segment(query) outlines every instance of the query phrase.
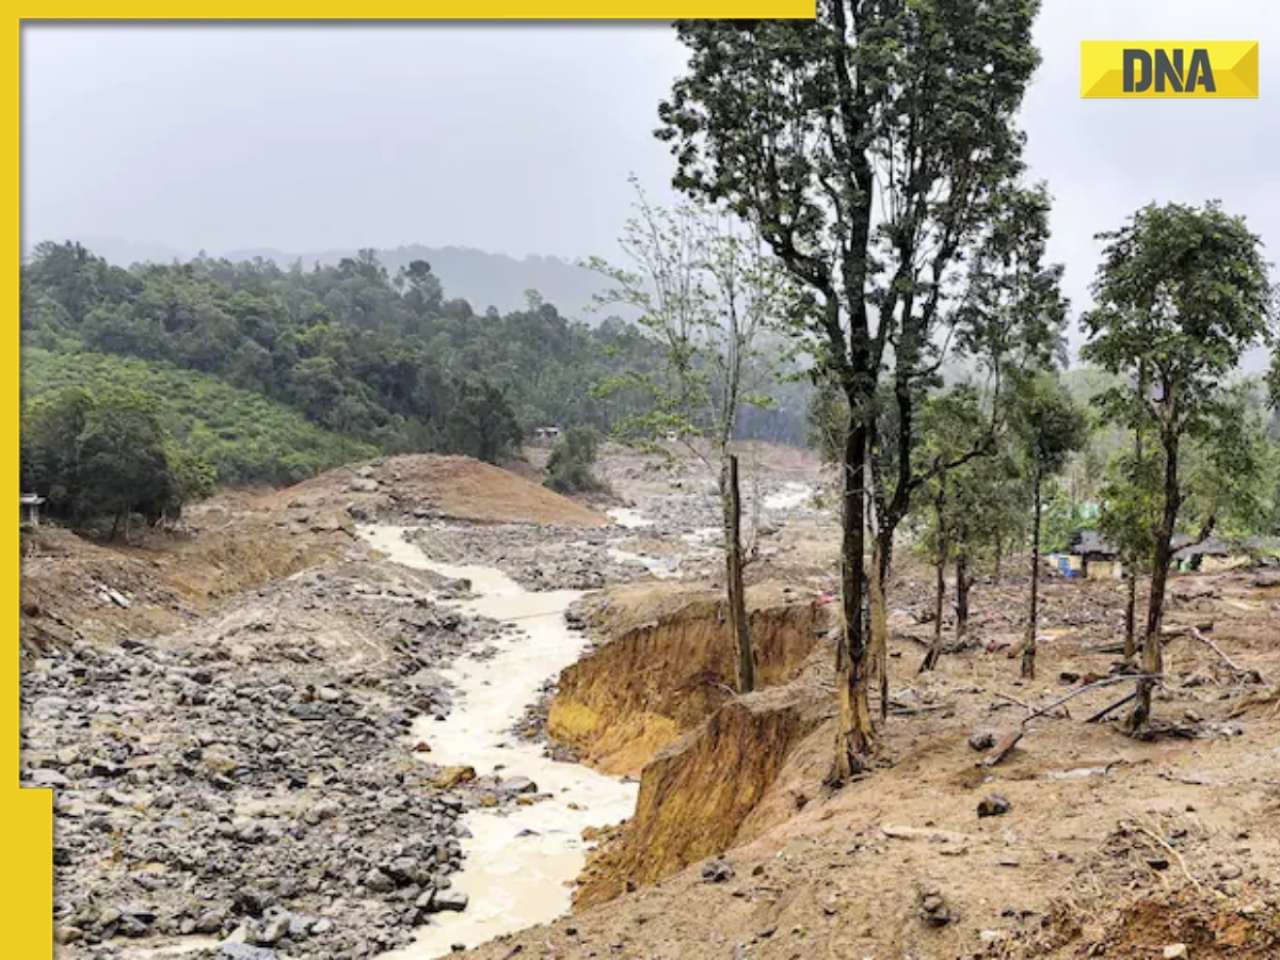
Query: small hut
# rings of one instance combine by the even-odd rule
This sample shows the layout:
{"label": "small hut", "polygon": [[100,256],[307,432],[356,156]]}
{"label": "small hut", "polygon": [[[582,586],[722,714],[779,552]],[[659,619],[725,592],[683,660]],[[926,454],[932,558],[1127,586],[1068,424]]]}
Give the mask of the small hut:
{"label": "small hut", "polygon": [[1069,564],[1071,572],[1063,571],[1068,576],[1079,576],[1089,578],[1119,578],[1123,576],[1123,566],[1120,562],[1116,548],[1095,529],[1078,529],[1073,536],[1069,550]]}
{"label": "small hut", "polygon": [[1174,549],[1174,560],[1179,570],[1210,572],[1225,569],[1244,562],[1248,559],[1243,551],[1233,550],[1228,544],[1216,537],[1209,537],[1198,543],[1193,543],[1192,538],[1184,534],[1178,534],[1173,537],[1171,545]]}

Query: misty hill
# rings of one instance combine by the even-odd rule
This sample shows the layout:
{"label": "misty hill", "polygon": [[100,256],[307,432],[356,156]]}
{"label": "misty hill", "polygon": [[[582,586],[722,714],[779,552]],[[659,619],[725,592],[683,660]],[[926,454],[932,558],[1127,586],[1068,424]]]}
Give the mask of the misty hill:
{"label": "misty hill", "polygon": [[[530,255],[521,259],[460,246],[431,247],[416,244],[376,250],[378,261],[393,275],[414,260],[426,260],[450,296],[465,299],[480,314],[491,306],[503,313],[524,309],[527,304],[526,291],[535,290],[567,318],[596,322],[601,316],[590,309],[592,296],[604,290],[605,283],[599,276],[571,262],[552,256]],[[264,248],[230,251],[225,256],[234,261],[261,258],[286,267],[299,260],[308,269],[318,262],[322,266],[337,266],[343,259],[356,257],[356,249],[334,250],[299,254]]]}

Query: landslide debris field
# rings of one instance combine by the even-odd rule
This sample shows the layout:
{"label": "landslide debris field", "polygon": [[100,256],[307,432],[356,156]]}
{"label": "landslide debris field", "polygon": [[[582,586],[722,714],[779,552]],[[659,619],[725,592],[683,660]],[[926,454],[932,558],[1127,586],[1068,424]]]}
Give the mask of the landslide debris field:
{"label": "landslide debris field", "polygon": [[[520,771],[434,764],[429,719],[462,709],[446,671],[527,638],[520,627],[460,610],[470,583],[390,562],[357,534],[362,523],[410,526],[409,540],[430,562],[495,567],[529,590],[590,589],[568,615],[592,644],[533,704],[513,704],[513,738],[533,738],[555,757],[640,781],[635,813],[620,825],[587,831],[594,848],[573,892],[574,912],[473,949],[477,958],[719,958],[1268,958],[1280,956],[1280,576],[1250,568],[1174,577],[1166,623],[1171,635],[1154,708],[1164,735],[1138,742],[1112,725],[1124,710],[1087,722],[1132,685],[1101,686],[1033,715],[1116,670],[1125,603],[1120,581],[1043,579],[1038,679],[1024,682],[1008,652],[1022,637],[1028,576],[1020,557],[973,586],[969,632],[932,673],[916,674],[932,632],[932,576],[903,546],[890,592],[890,697],[875,769],[837,791],[824,785],[833,737],[836,519],[814,500],[824,481],[813,459],[760,451],[747,587],[761,689],[738,697],[720,595],[715,486],[693,465],[609,449],[601,466],[615,496],[575,503],[509,472],[461,458],[403,457],[352,465],[282,491],[225,493],[187,512],[182,533],[152,533],[133,546],[93,544],[48,526],[23,542],[23,782],[55,789],[55,927],[58,957],[362,958],[411,945],[416,928],[483,906],[453,883],[468,858],[470,810],[509,811],[548,801]],[[979,764],[1012,731],[1023,736],[998,764]]]}

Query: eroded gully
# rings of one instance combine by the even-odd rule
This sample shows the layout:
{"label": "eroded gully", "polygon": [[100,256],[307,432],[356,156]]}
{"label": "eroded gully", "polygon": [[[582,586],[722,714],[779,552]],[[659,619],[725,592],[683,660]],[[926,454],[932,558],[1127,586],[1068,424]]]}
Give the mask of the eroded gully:
{"label": "eroded gully", "polygon": [[499,642],[497,654],[486,660],[462,660],[444,673],[457,689],[453,708],[444,721],[419,717],[413,734],[431,743],[430,761],[444,766],[469,764],[481,776],[499,771],[503,777],[526,776],[551,798],[502,813],[480,807],[463,818],[471,837],[465,840],[463,869],[453,876],[452,888],[467,893],[470,902],[464,912],[436,914],[431,923],[418,929],[411,946],[383,956],[383,960],[423,960],[449,954],[454,943],[472,947],[500,935],[553,919],[570,909],[571,884],[584,866],[587,845],[581,838],[583,829],[614,824],[633,814],[637,785],[600,774],[582,765],[555,761],[543,755],[541,744],[522,741],[510,732],[527,707],[536,700],[542,683],[579,659],[586,642],[582,634],[568,629],[565,612],[581,591],[529,592],[496,568],[429,562],[418,547],[403,540],[404,526],[374,525],[361,527],[360,535],[395,562],[470,581],[475,598],[456,604],[463,611],[517,624],[524,633]]}

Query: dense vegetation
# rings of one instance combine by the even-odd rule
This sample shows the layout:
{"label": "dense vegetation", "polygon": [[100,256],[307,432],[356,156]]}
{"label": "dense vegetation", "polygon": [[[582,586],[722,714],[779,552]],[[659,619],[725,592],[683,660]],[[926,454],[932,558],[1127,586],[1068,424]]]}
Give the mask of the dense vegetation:
{"label": "dense vegetation", "polygon": [[531,424],[579,419],[605,429],[626,397],[596,400],[591,394],[592,382],[620,366],[643,366],[651,347],[635,330],[616,322],[593,330],[564,320],[553,307],[531,296],[528,309],[505,315],[476,316],[466,301],[447,299],[428,264],[416,260],[391,277],[369,251],[331,267],[281,269],[272,263],[198,259],[186,264],[145,264],[126,270],[112,266],[77,244],[41,244],[23,272],[23,345],[58,352],[86,350],[158,361],[218,377],[239,388],[254,391],[293,407],[316,425],[389,451],[442,450],[496,459],[512,451]]}
{"label": "dense vegetation", "polygon": [[174,442],[162,422],[159,402],[152,396],[127,387],[110,386],[96,393],[79,387],[66,387],[31,403],[24,412],[21,471],[24,488],[42,492],[48,512],[79,527],[92,528],[105,519],[110,522],[110,534],[127,533],[130,520],[136,512],[151,522],[178,514],[184,502],[209,494],[215,477],[207,464]]}
{"label": "dense vegetation", "polygon": [[[281,268],[265,260],[238,263],[201,257],[186,263],[113,266],[76,243],[38,245],[22,276],[22,345],[61,354],[83,351],[140,358],[206,374],[292,407],[317,426],[388,452],[435,451],[464,453],[492,461],[510,454],[528,429],[542,424],[589,425],[604,433],[645,401],[638,393],[596,391],[597,384],[623,371],[643,371],[656,363],[657,349],[639,328],[612,317],[593,328],[567,319],[532,291],[525,310],[477,315],[467,301],[448,298],[427,262],[417,259],[390,275],[369,249],[331,266]],[[788,426],[776,416],[758,421],[759,432],[776,436]]]}
{"label": "dense vegetation", "polygon": [[211,375],[197,374],[160,361],[135,359],[90,352],[56,353],[40,348],[27,348],[22,355],[22,390],[29,415],[34,403],[73,387],[97,397],[122,384],[153,399],[158,419],[175,445],[211,468],[220,482],[233,484],[259,482],[290,483],[342,463],[374,456],[375,447],[317,427],[294,409],[254,392],[235,388]]}
{"label": "dense vegetation", "polygon": [[565,494],[601,491],[605,486],[592,472],[597,458],[599,438],[590,427],[572,427],[565,431],[557,441],[551,452],[546,469],[547,474],[546,485],[552,489]]}

